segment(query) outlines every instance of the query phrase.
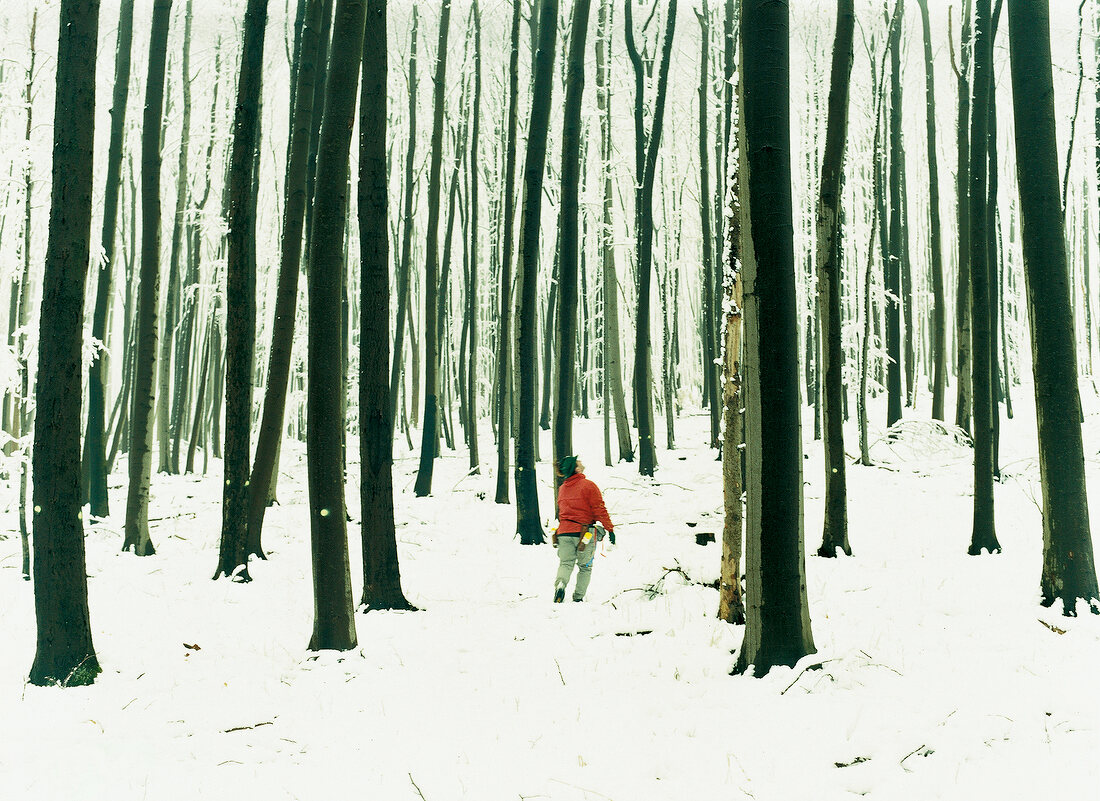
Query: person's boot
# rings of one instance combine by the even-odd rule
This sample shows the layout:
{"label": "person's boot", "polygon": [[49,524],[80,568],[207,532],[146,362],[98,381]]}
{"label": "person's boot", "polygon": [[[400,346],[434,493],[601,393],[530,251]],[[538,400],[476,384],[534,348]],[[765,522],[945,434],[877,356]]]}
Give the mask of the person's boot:
{"label": "person's boot", "polygon": [[554,599],[554,603],[560,603],[564,602],[565,588],[560,586],[555,589]]}

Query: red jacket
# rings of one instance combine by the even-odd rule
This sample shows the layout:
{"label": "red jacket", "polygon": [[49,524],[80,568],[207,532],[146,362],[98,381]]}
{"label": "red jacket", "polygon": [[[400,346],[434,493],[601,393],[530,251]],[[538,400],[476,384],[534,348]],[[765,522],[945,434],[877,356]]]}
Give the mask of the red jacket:
{"label": "red jacket", "polygon": [[576,473],[565,479],[558,490],[558,504],[559,534],[579,534],[589,525],[597,521],[601,523],[607,531],[612,532],[614,528],[597,485],[580,473]]}

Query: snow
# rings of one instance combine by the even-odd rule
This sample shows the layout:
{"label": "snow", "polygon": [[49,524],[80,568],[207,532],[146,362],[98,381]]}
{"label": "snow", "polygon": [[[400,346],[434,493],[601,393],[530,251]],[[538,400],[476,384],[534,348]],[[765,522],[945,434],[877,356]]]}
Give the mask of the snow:
{"label": "snow", "polygon": [[[906,448],[877,442],[872,453],[888,467],[849,469],[850,535],[854,558],[819,559],[822,452],[804,425],[807,577],[817,655],[759,678],[729,675],[743,631],[715,619],[720,544],[695,545],[695,532],[721,533],[720,464],[706,447],[707,418],[697,414],[678,421],[679,451],[660,451],[658,477],[642,480],[631,463],[603,467],[599,421],[578,421],[575,441],[617,524],[618,545],[599,554],[586,604],[551,604],[556,557],[551,547],[523,547],[513,537],[514,507],[493,504],[493,470],[465,478],[467,455],[448,452],[437,464],[432,498],[411,496],[417,454],[400,453],[395,471],[402,579],[407,595],[423,612],[357,614],[359,648],[346,653],[308,653],[312,606],[304,453],[295,442],[284,446],[279,505],[266,515],[267,561],[251,564],[252,584],[212,581],[219,531],[220,463],[205,478],[155,476],[151,509],[156,557],[120,553],[124,468],[112,475],[112,519],[87,531],[90,610],[102,675],[90,688],[39,688],[24,684],[35,646],[32,586],[19,577],[19,535],[2,529],[0,544],[0,785],[3,799],[319,798],[632,800],[713,797],[765,800],[877,798],[887,800],[1090,797],[1100,781],[1100,695],[1094,673],[1100,661],[1100,618],[1086,613],[1072,619],[1038,605],[1041,535],[1034,421],[1026,389],[1017,389],[1017,418],[1004,423],[1001,452],[1007,478],[995,488],[1001,555],[969,557],[971,453],[945,437],[915,435]],[[1093,498],[1100,498],[1100,415],[1087,416],[1086,447]],[[17,473],[0,484],[4,525],[14,528]],[[361,587],[358,528],[349,528],[356,599]],[[539,467],[543,516],[550,514],[549,468]],[[347,492],[353,517],[358,505],[355,465]],[[847,430],[849,453],[859,449],[854,428]],[[485,429],[481,453],[494,453]]]}

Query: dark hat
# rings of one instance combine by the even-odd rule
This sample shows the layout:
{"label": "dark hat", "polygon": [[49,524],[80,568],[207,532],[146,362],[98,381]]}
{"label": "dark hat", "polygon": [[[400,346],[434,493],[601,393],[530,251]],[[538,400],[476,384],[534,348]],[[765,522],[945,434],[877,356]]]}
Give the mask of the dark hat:
{"label": "dark hat", "polygon": [[562,457],[559,461],[559,469],[563,477],[566,478],[574,474],[576,467],[577,459],[576,455]]}

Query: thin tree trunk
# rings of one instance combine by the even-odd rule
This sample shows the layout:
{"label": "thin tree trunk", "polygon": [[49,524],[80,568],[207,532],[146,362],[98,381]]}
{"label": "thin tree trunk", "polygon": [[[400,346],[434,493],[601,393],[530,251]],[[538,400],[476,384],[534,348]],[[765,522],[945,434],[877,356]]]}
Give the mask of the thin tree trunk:
{"label": "thin tree trunk", "polygon": [[325,189],[314,196],[313,227],[308,275],[309,293],[307,464],[308,468],[314,598],[314,624],[309,650],[348,650],[356,646],[356,640],[347,537],[343,468],[344,429],[343,406],[345,391],[341,370],[341,330],[332,324],[334,311],[340,307],[345,263],[343,248],[348,201],[347,182],[356,90],[363,49],[366,8],[363,0],[337,0],[333,26],[332,58],[328,68],[317,162],[317,185]]}
{"label": "thin tree trunk", "polygon": [[992,46],[990,34],[990,0],[975,0],[974,95],[971,113],[970,162],[970,248],[974,449],[974,508],[972,538],[968,553],[976,556],[984,550],[993,553],[1000,551],[994,521],[992,414],[990,276],[986,227],[988,144],[988,105],[995,101],[991,93],[992,73]]}
{"label": "thin tree trunk", "polygon": [[959,69],[956,74],[958,81],[958,168],[956,174],[956,195],[958,222],[958,255],[956,313],[957,351],[957,397],[955,425],[969,433],[972,401],[971,332],[970,307],[970,239],[971,224],[968,204],[969,180],[970,120],[970,88],[968,75],[971,58],[971,0],[964,0]]}
{"label": "thin tree trunk", "polygon": [[249,484],[253,370],[255,343],[256,230],[255,158],[260,132],[259,106],[262,83],[262,62],[267,16],[267,0],[248,0],[245,17],[240,76],[237,91],[233,141],[227,192],[229,196],[226,273],[226,330],[224,475],[221,537],[218,562],[213,578],[224,576],[240,581],[250,581],[248,569]]}
{"label": "thin tree trunk", "polygon": [[843,442],[843,353],[841,321],[840,213],[847,134],[848,102],[852,66],[855,14],[853,0],[839,0],[837,7],[837,19],[830,78],[829,107],[816,219],[818,278],[818,315],[824,340],[821,350],[822,362],[824,421],[823,440],[825,460],[825,505],[822,543],[818,550],[818,556],[835,557],[838,549],[851,556],[847,527],[846,464]]}
{"label": "thin tree trunk", "polygon": [[554,407],[554,461],[573,453],[573,423],[576,362],[579,250],[583,245],[578,237],[581,139],[581,111],[584,87],[584,59],[590,10],[590,0],[575,0],[569,37],[562,137],[561,195],[559,209],[559,236],[560,260],[559,282],[561,303],[557,318],[558,359],[557,368],[557,392]]}
{"label": "thin tree trunk", "polygon": [[537,381],[537,337],[536,326],[538,265],[543,184],[550,116],[558,16],[558,0],[539,0],[540,22],[533,77],[532,96],[538,101],[533,103],[530,116],[524,177],[523,215],[520,234],[519,267],[520,279],[517,348],[519,381],[517,427],[515,438],[515,468],[517,527],[522,545],[543,544],[544,538],[540,519],[535,470],[536,446],[535,414]]}
{"label": "thin tree trunk", "polygon": [[931,341],[933,369],[932,408],[932,419],[944,421],[944,402],[947,370],[945,340],[946,334],[946,325],[940,218],[938,158],[936,147],[935,97],[931,37],[927,0],[917,0],[921,15],[924,47],[926,82],[926,137],[929,183],[929,223],[931,288],[933,297]]}
{"label": "thin tree trunk", "polygon": [[[889,254],[886,263],[885,281],[887,378],[887,428],[902,418],[902,402],[901,295],[902,230],[903,220],[901,177],[903,155],[901,145],[901,80],[900,69],[901,23],[893,26],[887,45],[890,51],[891,77],[889,139],[890,143],[889,172]],[[903,8],[903,0],[896,0],[896,8]],[[904,13],[899,10],[897,14],[900,18]]]}
{"label": "thin tree trunk", "polygon": [[518,109],[518,68],[520,0],[512,0],[513,10],[509,61],[504,183],[502,210],[503,215],[500,280],[499,284],[500,302],[499,307],[496,376],[497,393],[494,399],[497,425],[497,466],[495,503],[509,503],[509,489],[511,421],[510,366],[511,362],[512,266],[514,241],[516,149]]}
{"label": "thin tree trunk", "polygon": [[275,478],[279,445],[282,440],[291,363],[303,238],[306,201],[306,170],[310,145],[310,127],[315,101],[315,82],[320,49],[321,0],[308,0],[303,21],[298,62],[295,69],[294,106],[285,184],[281,239],[281,254],[267,375],[267,388],[249,485],[248,553],[263,557],[261,534],[270,488]]}
{"label": "thin tree trunk", "polygon": [[387,20],[385,0],[368,0],[366,32],[363,47],[360,116],[359,228],[361,248],[359,405],[361,480],[360,484],[363,581],[362,605],[368,609],[414,609],[402,592],[395,528],[392,473],[393,430],[389,378],[390,317],[386,107],[388,66],[386,46]]}
{"label": "thin tree trunk", "polygon": [[703,0],[702,12],[695,12],[701,28],[700,73],[698,93],[700,179],[700,191],[702,270],[701,302],[703,330],[702,343],[705,397],[710,419],[710,444],[713,449],[719,447],[722,410],[718,398],[719,393],[716,358],[714,291],[713,242],[711,213],[712,209],[709,156],[710,146],[708,131],[709,95],[710,90],[708,69],[710,42],[709,10],[707,3]]}
{"label": "thin tree trunk", "polygon": [[161,160],[160,141],[164,94],[166,50],[171,0],[154,0],[142,141],[142,247],[138,304],[133,399],[129,456],[129,485],[123,550],[132,550],[139,556],[152,555],[155,551],[148,529],[149,484],[152,470],[154,383],[157,355],[157,305],[159,296],[161,203],[160,198],[160,174]]}
{"label": "thin tree trunk", "polygon": [[[97,273],[97,282],[92,324],[92,338],[106,343],[108,307],[112,293],[117,220],[120,193],[123,139],[130,77],[134,0],[123,0],[120,9],[116,48],[114,86],[112,100],[107,169],[104,193],[103,221],[100,242],[103,254]],[[88,384],[88,414],[84,451],[85,499],[89,501],[91,516],[102,518],[109,514],[104,423],[107,379],[103,352],[96,348],[89,367]]]}
{"label": "thin tree trunk", "polygon": [[418,498],[431,494],[434,463],[438,448],[438,405],[440,356],[438,323],[439,293],[439,260],[438,251],[444,107],[445,103],[447,48],[451,0],[442,0],[434,82],[433,123],[429,172],[427,229],[426,233],[424,311],[425,383],[421,457],[413,492]]}

